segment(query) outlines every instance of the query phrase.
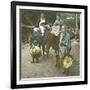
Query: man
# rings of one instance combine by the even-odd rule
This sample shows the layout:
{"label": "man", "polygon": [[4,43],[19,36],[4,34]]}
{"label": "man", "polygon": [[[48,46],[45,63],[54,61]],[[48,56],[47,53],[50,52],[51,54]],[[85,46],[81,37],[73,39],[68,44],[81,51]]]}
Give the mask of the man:
{"label": "man", "polygon": [[44,35],[46,22],[45,18],[43,13],[41,13],[40,22],[39,23],[39,27],[41,31],[42,37]]}
{"label": "man", "polygon": [[57,14],[56,19],[53,25],[58,26],[56,25],[60,26],[60,18]]}
{"label": "man", "polygon": [[71,47],[71,46],[70,33],[69,35],[68,31],[65,30],[64,26],[62,26],[62,31],[60,35],[60,39],[59,44],[61,55],[62,57],[60,58],[63,58],[67,55],[69,55]]}
{"label": "man", "polygon": [[60,19],[59,15],[56,15],[56,19],[54,23],[55,26],[62,26],[63,25],[63,21],[64,20]]}

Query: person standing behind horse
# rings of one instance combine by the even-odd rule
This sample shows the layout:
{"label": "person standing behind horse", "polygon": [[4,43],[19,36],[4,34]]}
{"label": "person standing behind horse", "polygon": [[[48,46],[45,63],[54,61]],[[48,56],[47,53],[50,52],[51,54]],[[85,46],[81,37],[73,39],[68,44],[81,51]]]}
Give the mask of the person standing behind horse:
{"label": "person standing behind horse", "polygon": [[61,58],[65,58],[64,57],[69,55],[71,49],[71,45],[70,34],[69,35],[68,31],[66,31],[64,26],[62,26],[62,31],[61,31],[59,45],[61,54]]}

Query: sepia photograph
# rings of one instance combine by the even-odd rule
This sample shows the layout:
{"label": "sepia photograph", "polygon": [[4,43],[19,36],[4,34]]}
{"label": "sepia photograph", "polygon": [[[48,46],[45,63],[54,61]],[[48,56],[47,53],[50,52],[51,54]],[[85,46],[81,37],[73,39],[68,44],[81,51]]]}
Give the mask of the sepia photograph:
{"label": "sepia photograph", "polygon": [[51,11],[29,10],[20,9],[20,32],[21,58],[21,79],[26,78],[33,78],[50,77],[54,77],[73,76],[79,76],[80,74],[80,13],[76,13],[57,11]]}

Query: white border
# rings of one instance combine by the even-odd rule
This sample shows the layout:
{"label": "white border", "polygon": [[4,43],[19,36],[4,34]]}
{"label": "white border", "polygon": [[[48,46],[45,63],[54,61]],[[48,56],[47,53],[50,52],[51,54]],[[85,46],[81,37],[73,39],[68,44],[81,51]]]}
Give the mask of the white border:
{"label": "white border", "polygon": [[[17,72],[16,77],[16,81],[17,85],[28,84],[44,83],[48,83],[59,82],[65,82],[80,81],[84,81],[84,9],[73,9],[69,8],[71,9],[67,8],[57,8],[43,7],[28,6],[17,6],[16,9],[16,36],[17,34],[16,39],[17,42],[15,43],[17,43],[16,48],[17,46],[16,50],[17,48],[16,52],[17,50],[16,54],[17,52],[16,57],[17,57],[16,62],[17,60],[16,69]],[[20,48],[20,41],[19,36],[20,28],[18,27],[20,27],[19,23],[20,25],[19,20],[20,20],[19,17],[20,13],[19,10],[22,9],[26,9],[41,10],[45,10],[58,11],[73,12],[81,12],[80,17],[80,76],[76,76],[62,77],[58,77],[44,78],[36,78],[30,79],[32,78],[28,79],[25,79],[19,80],[19,76],[20,66],[19,67],[20,63],[19,61],[20,57],[19,55],[20,51],[19,52]]]}

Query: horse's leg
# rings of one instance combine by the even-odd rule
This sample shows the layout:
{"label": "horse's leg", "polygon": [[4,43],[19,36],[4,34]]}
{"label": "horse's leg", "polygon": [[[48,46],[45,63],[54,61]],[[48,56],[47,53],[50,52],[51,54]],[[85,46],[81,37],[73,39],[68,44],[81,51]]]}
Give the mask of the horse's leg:
{"label": "horse's leg", "polygon": [[45,49],[45,45],[43,43],[42,48],[43,54],[44,56]]}
{"label": "horse's leg", "polygon": [[59,67],[59,63],[60,57],[59,55],[56,55],[56,62],[55,66],[58,67]]}
{"label": "horse's leg", "polygon": [[34,63],[34,58],[33,56],[31,63]]}
{"label": "horse's leg", "polygon": [[34,62],[34,57],[33,59],[33,64]]}
{"label": "horse's leg", "polygon": [[61,61],[59,53],[59,49],[57,49],[55,50],[56,56],[56,65],[54,66],[60,67],[61,65]]}
{"label": "horse's leg", "polygon": [[46,50],[47,56],[48,58],[49,54],[50,45],[46,45]]}
{"label": "horse's leg", "polygon": [[39,59],[37,57],[36,59],[36,63],[39,63]]}

